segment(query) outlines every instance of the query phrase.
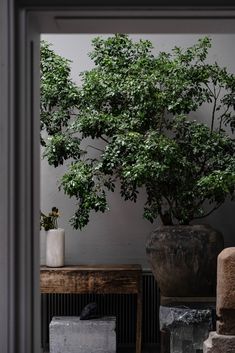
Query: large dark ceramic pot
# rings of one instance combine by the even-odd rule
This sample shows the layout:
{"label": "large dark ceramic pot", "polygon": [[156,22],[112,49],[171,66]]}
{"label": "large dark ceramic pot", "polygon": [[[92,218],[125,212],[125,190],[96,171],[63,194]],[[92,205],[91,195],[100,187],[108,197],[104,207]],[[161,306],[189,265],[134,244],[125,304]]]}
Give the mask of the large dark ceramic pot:
{"label": "large dark ceramic pot", "polygon": [[161,295],[168,297],[214,297],[216,294],[216,279],[217,257],[224,247],[223,237],[221,233],[206,225],[179,225],[177,226],[161,226],[151,233],[147,240],[146,247],[147,258],[150,264],[154,276],[160,288]]}

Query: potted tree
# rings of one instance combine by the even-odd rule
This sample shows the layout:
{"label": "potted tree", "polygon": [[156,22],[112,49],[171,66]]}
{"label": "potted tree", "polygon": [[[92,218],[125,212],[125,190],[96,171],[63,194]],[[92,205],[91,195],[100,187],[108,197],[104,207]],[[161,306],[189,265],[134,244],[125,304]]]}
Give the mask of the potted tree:
{"label": "potted tree", "polygon": [[[89,221],[90,212],[94,210],[104,212],[108,209],[107,192],[113,191],[119,182],[121,196],[126,200],[137,201],[140,187],[146,189],[146,202],[143,212],[144,217],[152,222],[159,217],[162,224],[147,241],[147,255],[163,295],[186,296],[207,296],[214,295],[216,274],[216,257],[223,247],[223,236],[208,225],[191,225],[200,219],[209,215],[221,206],[229,195],[233,196],[235,177],[235,155],[234,142],[231,136],[235,122],[234,110],[235,98],[235,76],[216,63],[211,64],[207,62],[207,54],[212,42],[208,37],[204,37],[187,49],[176,47],[169,53],[161,52],[156,56],[152,55],[152,43],[144,40],[135,43],[126,35],[118,34],[104,40],[98,37],[93,41],[93,51],[89,54],[95,64],[95,68],[82,74],[82,86],[76,88],[69,80],[69,61],[66,62],[66,79],[70,88],[66,92],[66,114],[60,114],[60,101],[55,102],[45,88],[48,84],[45,73],[50,71],[51,59],[49,65],[45,53],[45,43],[42,47],[42,101],[47,103],[41,107],[42,129],[49,133],[50,137],[46,142],[44,155],[50,164],[56,167],[71,157],[69,169],[62,177],[60,186],[68,196],[76,199],[77,209],[71,221],[74,228],[83,228]],[[203,104],[209,104],[211,108],[211,116],[208,123],[202,123],[192,118]],[[88,137],[94,140],[93,147],[99,154],[94,158],[81,149],[80,143]],[[53,59],[54,52],[47,46],[46,50]],[[170,288],[170,277],[174,277]],[[102,141],[100,145],[95,144],[98,140]]]}

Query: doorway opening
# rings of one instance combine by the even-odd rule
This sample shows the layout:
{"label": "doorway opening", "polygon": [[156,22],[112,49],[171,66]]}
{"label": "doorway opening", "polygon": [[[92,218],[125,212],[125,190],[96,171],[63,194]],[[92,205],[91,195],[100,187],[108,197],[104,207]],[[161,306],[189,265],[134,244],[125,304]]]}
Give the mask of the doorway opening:
{"label": "doorway opening", "polygon": [[[12,242],[19,245],[18,266],[13,266],[11,272],[11,280],[17,279],[17,283],[20,287],[20,295],[16,298],[18,302],[16,306],[22,308],[18,320],[21,332],[29,333],[29,327],[34,334],[26,334],[22,337],[33,337],[31,343],[21,343],[26,348],[21,352],[39,352],[38,344],[40,337],[38,325],[40,292],[39,285],[39,241],[38,237],[39,229],[36,219],[40,208],[39,185],[39,167],[36,161],[38,157],[38,146],[34,146],[36,140],[38,144],[39,128],[39,82],[38,67],[40,33],[108,33],[112,32],[137,33],[197,33],[216,33],[225,34],[234,33],[234,16],[232,11],[174,11],[170,10],[164,11],[136,11],[99,11],[90,10],[76,11],[44,11],[37,10],[31,12],[26,10],[28,17],[24,15],[20,25],[24,24],[20,30],[21,35],[19,45],[21,56],[21,78],[19,87],[21,87],[19,99],[21,103],[20,118],[21,123],[19,136],[17,140],[22,146],[17,152],[20,157],[21,169],[19,177],[23,184],[23,188],[20,193],[20,200],[17,204],[25,215],[32,214],[32,221],[25,217],[24,222],[18,218],[19,228],[17,242]],[[15,341],[13,333],[11,342]],[[25,31],[29,34],[26,40]],[[26,190],[30,184],[30,191]],[[26,248],[21,244],[28,244]],[[29,20],[30,24],[25,22]],[[38,27],[35,29],[36,23]]]}

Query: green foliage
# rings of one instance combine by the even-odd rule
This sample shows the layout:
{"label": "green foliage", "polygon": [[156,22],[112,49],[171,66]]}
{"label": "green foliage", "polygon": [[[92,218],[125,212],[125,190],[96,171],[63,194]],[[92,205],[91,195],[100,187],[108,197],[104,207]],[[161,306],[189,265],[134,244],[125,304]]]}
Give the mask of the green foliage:
{"label": "green foliage", "polygon": [[91,210],[105,212],[108,208],[105,191],[104,187],[110,190],[114,190],[114,185],[110,179],[104,179],[104,175],[102,175],[94,163],[89,163],[78,161],[79,162],[72,163],[68,171],[62,178],[60,187],[63,187],[65,193],[70,197],[74,197],[79,200],[78,209],[75,214],[71,221],[71,222],[75,229],[84,227],[88,223]]}
{"label": "green foliage", "polygon": [[81,151],[80,146],[80,139],[76,137],[72,137],[61,132],[62,133],[57,133],[54,135],[48,138],[48,142],[46,145],[45,151],[44,152],[43,157],[46,157],[50,165],[54,165],[56,168],[59,164],[63,164],[64,160],[71,158],[78,160],[80,157],[84,152],[85,151]]}
{"label": "green foliage", "polygon": [[[42,125],[52,137],[46,143],[45,155],[51,165],[63,164],[68,158],[72,158],[71,164],[61,181],[61,187],[68,196],[77,199],[77,210],[72,220],[73,227],[82,229],[88,222],[91,211],[99,211],[104,212],[108,209],[107,192],[114,190],[118,180],[121,196],[126,200],[137,201],[140,188],[145,188],[147,197],[143,216],[151,222],[160,216],[163,224],[186,224],[195,219],[205,217],[221,206],[229,195],[233,196],[235,177],[235,154],[234,141],[231,136],[235,126],[235,76],[216,63],[211,64],[207,62],[208,51],[211,46],[211,40],[207,37],[199,39],[197,43],[186,49],[176,47],[169,53],[161,52],[156,56],[152,55],[152,43],[144,40],[135,43],[126,35],[118,34],[104,40],[98,37],[93,42],[93,51],[89,54],[95,64],[94,68],[81,74],[82,80],[82,87],[74,87],[69,78],[69,62],[53,53],[52,60],[66,72],[62,93],[56,79],[52,78],[54,89],[42,89],[42,102],[47,102],[46,106],[55,107],[49,111],[42,110]],[[105,145],[102,150],[94,146],[100,155],[92,160],[81,151],[79,143],[88,137],[100,141]],[[211,111],[208,125],[193,120],[190,113],[195,112],[204,104],[209,104]],[[50,87],[50,76],[54,71],[50,69],[47,56],[42,56],[42,68],[51,72],[42,74],[42,87]],[[63,95],[65,106],[58,99],[54,105],[54,90]],[[71,88],[73,99],[68,99]],[[81,139],[73,137],[78,133]],[[49,56],[49,47],[45,49]],[[60,115],[59,124],[56,120]]]}
{"label": "green foliage", "polygon": [[[67,127],[72,114],[78,102],[78,90],[75,84],[70,80],[70,61],[58,55],[50,48],[50,44],[44,41],[41,41],[41,57],[40,66],[41,88],[40,111],[41,119],[41,130],[46,131],[49,135],[53,135],[56,133],[61,133],[64,127]],[[41,135],[41,140],[42,146],[46,144],[43,137]]]}
{"label": "green foliage", "polygon": [[47,215],[41,212],[40,223],[40,229],[43,228],[47,231],[51,229],[57,229],[58,227],[57,220],[59,216],[58,208],[54,207],[53,206],[51,212]]}

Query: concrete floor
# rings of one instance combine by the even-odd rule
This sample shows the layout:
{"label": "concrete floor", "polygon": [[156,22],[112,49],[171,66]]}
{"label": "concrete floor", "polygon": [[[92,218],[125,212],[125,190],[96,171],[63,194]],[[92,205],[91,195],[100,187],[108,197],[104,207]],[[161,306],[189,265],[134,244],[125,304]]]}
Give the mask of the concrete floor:
{"label": "concrete floor", "polygon": [[[143,347],[142,353],[160,353],[160,350],[158,346],[150,346],[146,347]],[[135,347],[122,347],[117,350],[117,353],[135,353]],[[41,353],[49,353],[49,351],[44,351]]]}
{"label": "concrete floor", "polygon": [[[153,347],[153,346],[151,347],[143,347],[142,353],[160,353],[160,349],[157,347]],[[135,353],[135,348],[122,348],[118,350],[117,353]]]}

